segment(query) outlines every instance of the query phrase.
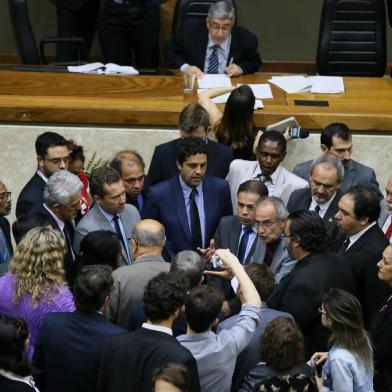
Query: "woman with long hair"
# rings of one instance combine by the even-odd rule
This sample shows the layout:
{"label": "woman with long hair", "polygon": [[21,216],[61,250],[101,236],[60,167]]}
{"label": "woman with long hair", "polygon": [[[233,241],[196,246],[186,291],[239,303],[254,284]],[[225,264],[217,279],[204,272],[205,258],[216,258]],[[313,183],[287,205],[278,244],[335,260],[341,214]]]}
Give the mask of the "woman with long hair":
{"label": "woman with long hair", "polygon": [[324,296],[320,311],[323,325],[331,331],[329,342],[331,347],[329,353],[316,353],[312,356],[311,361],[314,365],[318,365],[324,362],[322,369],[322,377],[317,377],[317,382],[319,389],[323,391],[346,392],[373,392],[373,368],[372,351],[369,339],[363,325],[363,319],[361,306],[357,298],[351,294],[343,290],[337,289],[330,289]]}
{"label": "woman with long hair", "polygon": [[65,282],[63,266],[63,261],[66,250],[66,246],[61,234],[49,227],[39,227],[29,231],[18,245],[9,267],[9,273],[0,278],[0,313],[10,316],[23,318],[27,321],[30,331],[28,357],[31,359],[33,353],[35,340],[45,315],[50,312],[66,312],[75,310],[73,297]]}
{"label": "woman with long hair", "polygon": [[[255,97],[251,88],[247,85],[242,85],[237,88],[231,87],[210,89],[199,94],[199,102],[208,112],[213,132],[218,142],[229,146],[233,150],[234,159],[254,160],[255,156],[253,152],[253,147],[257,133],[257,130],[255,125],[253,116],[255,101]],[[223,114],[218,107],[211,99],[215,97],[231,91],[231,93],[227,100]]]}
{"label": "woman with long hair", "polygon": [[5,392],[9,391],[16,392],[39,392],[35,386],[31,376],[31,367],[27,356],[26,349],[28,344],[29,334],[28,326],[25,320],[19,318],[15,318],[4,315],[0,315],[0,391]]}

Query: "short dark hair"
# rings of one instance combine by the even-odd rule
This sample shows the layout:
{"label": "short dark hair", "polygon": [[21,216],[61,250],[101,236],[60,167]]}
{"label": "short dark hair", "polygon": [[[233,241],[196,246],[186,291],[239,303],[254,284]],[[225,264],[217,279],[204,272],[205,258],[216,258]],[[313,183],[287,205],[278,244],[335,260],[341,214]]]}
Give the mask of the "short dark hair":
{"label": "short dark hair", "polygon": [[296,325],[294,321],[285,317],[277,317],[268,324],[261,338],[261,344],[260,359],[272,368],[278,370],[286,370],[300,364],[304,361],[304,341],[302,333]]}
{"label": "short dark hair", "polygon": [[262,301],[267,301],[271,294],[275,286],[274,276],[269,268],[264,264],[254,263],[250,263],[244,268],[247,274],[253,283]]}
{"label": "short dark hair", "polygon": [[112,168],[105,166],[97,168],[92,171],[89,180],[90,192],[92,196],[98,196],[101,198],[105,197],[104,185],[110,185],[117,182],[121,181],[120,175],[117,171]]}
{"label": "short dark hair", "polygon": [[320,143],[324,145],[329,149],[332,147],[333,143],[333,137],[336,137],[346,141],[350,140],[352,136],[349,128],[345,124],[341,123],[333,123],[329,125],[321,132],[320,137]]}
{"label": "short dark hair", "polygon": [[0,346],[1,350],[0,361],[0,369],[11,372],[19,376],[24,377],[31,375],[31,368],[25,348],[25,343],[29,336],[29,331],[27,323],[24,319],[11,317],[2,313],[0,316]]}
{"label": "short dark hair", "polygon": [[258,180],[248,180],[239,185],[237,195],[241,192],[257,194],[260,198],[266,196],[268,196],[269,192],[267,187],[266,187],[264,183]]}
{"label": "short dark hair", "polygon": [[197,286],[192,289],[185,302],[185,310],[189,326],[194,332],[201,333],[207,331],[214,320],[218,317],[221,310],[224,299],[224,296],[221,290],[210,284],[204,284],[206,285]]}
{"label": "short dark hair", "polygon": [[354,202],[354,213],[357,220],[364,218],[368,218],[369,223],[377,221],[380,215],[381,209],[379,201],[374,191],[370,188],[362,186],[356,186],[349,189],[345,194],[351,196]]}
{"label": "short dark hair", "polygon": [[155,385],[157,380],[162,380],[173,385],[177,388],[182,392],[186,392],[190,391],[191,385],[190,375],[188,370],[186,366],[182,364],[172,363],[167,363],[162,365],[160,369],[155,373],[153,381]]}
{"label": "short dark hair", "polygon": [[77,275],[74,282],[74,296],[76,308],[81,311],[91,313],[98,311],[104,304],[105,299],[109,294],[114,282],[111,274],[112,270],[108,265],[89,265],[82,268]]}
{"label": "short dark hair", "polygon": [[326,250],[328,248],[329,242],[326,230],[322,220],[317,212],[305,210],[300,210],[289,214],[288,219],[290,222],[290,236],[297,241],[303,249],[309,252],[318,252]]}
{"label": "short dark hair", "polygon": [[201,105],[197,103],[198,104],[189,104],[184,108],[180,114],[179,119],[179,129],[183,132],[190,134],[196,129],[201,126],[207,131],[210,124],[208,112]]}
{"label": "short dark hair", "polygon": [[180,164],[182,164],[190,157],[197,154],[204,154],[208,157],[208,148],[206,143],[203,139],[195,137],[185,137],[187,138],[180,139],[177,145],[176,150],[176,161]]}
{"label": "short dark hair", "polygon": [[144,304],[144,312],[147,319],[152,322],[159,322],[166,320],[176,312],[180,308],[184,305],[186,296],[189,289],[188,281],[181,272],[162,272],[150,280],[145,289],[143,298]]}
{"label": "short dark hair", "polygon": [[39,213],[27,213],[29,214],[24,214],[18,217],[16,221],[12,225],[12,232],[17,245],[27,233],[32,229],[38,227],[49,226],[51,223],[49,219],[46,215]]}
{"label": "short dark hair", "polygon": [[68,150],[69,149],[70,150],[70,154],[69,156],[71,161],[75,161],[79,159],[83,162],[85,162],[85,158],[83,146],[75,144],[73,140],[71,139],[67,141]]}
{"label": "short dark hair", "polygon": [[45,157],[47,154],[49,148],[60,146],[67,146],[68,144],[67,140],[62,136],[54,132],[46,132],[41,134],[37,137],[37,138],[35,142],[35,148],[37,156]]}
{"label": "short dark hair", "polygon": [[287,143],[285,138],[283,134],[280,132],[273,130],[269,130],[271,131],[267,131],[263,132],[259,140],[258,146],[258,150],[261,148],[262,144],[266,141],[271,141],[277,143],[280,147],[281,145],[282,153],[286,153]]}
{"label": "short dark hair", "polygon": [[119,255],[122,251],[120,239],[118,237],[116,233],[110,231],[101,230],[88,233],[82,240],[80,244],[80,253],[77,257],[76,264],[78,269],[80,269],[87,265],[92,265],[97,264],[110,266],[113,270],[119,267]]}
{"label": "short dark hair", "polygon": [[190,287],[194,287],[198,285],[203,277],[203,273],[205,268],[205,264],[201,256],[194,251],[186,250],[177,253],[172,259],[170,267],[170,271],[181,271],[189,281]]}

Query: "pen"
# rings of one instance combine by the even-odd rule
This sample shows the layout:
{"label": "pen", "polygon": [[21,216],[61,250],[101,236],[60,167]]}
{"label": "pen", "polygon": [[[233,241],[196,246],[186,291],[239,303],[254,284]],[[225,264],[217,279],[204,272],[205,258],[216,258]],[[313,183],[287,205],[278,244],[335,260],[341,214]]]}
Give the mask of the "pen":
{"label": "pen", "polygon": [[229,62],[229,63],[228,67],[229,66],[234,62],[232,61],[234,60],[232,56]]}

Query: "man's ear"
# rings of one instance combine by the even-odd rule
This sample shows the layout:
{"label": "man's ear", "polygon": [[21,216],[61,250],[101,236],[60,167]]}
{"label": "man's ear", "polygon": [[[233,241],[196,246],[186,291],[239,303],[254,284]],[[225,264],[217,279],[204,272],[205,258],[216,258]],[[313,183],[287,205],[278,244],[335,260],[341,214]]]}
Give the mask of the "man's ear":
{"label": "man's ear", "polygon": [[45,158],[41,156],[37,155],[37,163],[40,168],[42,168],[44,164]]}
{"label": "man's ear", "polygon": [[216,317],[212,323],[211,327],[215,327],[219,322],[219,319],[217,318]]}
{"label": "man's ear", "polygon": [[58,213],[61,206],[61,204],[59,203],[55,203],[51,208],[53,211]]}
{"label": "man's ear", "polygon": [[323,154],[327,154],[329,153],[329,149],[325,144],[321,144],[320,147]]}
{"label": "man's ear", "polygon": [[94,195],[93,198],[94,201],[98,203],[99,202],[101,198],[97,195]]}
{"label": "man's ear", "polygon": [[176,159],[176,165],[179,171],[182,169],[182,164],[180,164]]}

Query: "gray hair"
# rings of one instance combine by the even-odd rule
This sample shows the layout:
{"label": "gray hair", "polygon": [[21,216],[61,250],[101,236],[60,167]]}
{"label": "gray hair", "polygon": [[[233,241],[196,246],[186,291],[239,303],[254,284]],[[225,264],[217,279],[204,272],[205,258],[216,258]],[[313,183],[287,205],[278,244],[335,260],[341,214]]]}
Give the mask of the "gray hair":
{"label": "gray hair", "polygon": [[333,169],[336,171],[339,183],[343,182],[344,174],[344,167],[341,161],[333,155],[331,154],[323,154],[314,159],[311,165],[310,173],[311,175],[315,167],[322,164],[324,165],[329,169]]}
{"label": "gray hair", "polygon": [[234,21],[235,17],[235,10],[231,2],[229,1],[218,1],[210,6],[208,13],[208,18],[226,19],[230,19]]}
{"label": "gray hair", "polygon": [[45,204],[50,208],[54,206],[54,204],[60,204],[65,206],[69,205],[71,197],[77,193],[81,192],[83,185],[79,178],[75,175],[65,170],[59,170],[51,175],[45,187],[43,196],[43,200]]}
{"label": "gray hair", "polygon": [[164,247],[166,240],[165,231],[163,226],[159,224],[159,230],[148,230],[147,228],[143,228],[143,226],[139,224],[134,227],[132,233],[132,237],[140,246],[145,247]]}
{"label": "gray hair", "polygon": [[204,262],[200,255],[193,251],[188,250],[179,252],[175,255],[171,262],[170,271],[179,271],[183,272],[186,277],[189,281],[191,287],[194,287],[198,285],[202,279],[205,266]]}
{"label": "gray hair", "polygon": [[258,208],[261,204],[268,203],[272,204],[275,210],[276,215],[277,219],[286,220],[289,214],[282,200],[282,199],[279,198],[275,196],[268,196],[262,198],[257,201],[254,207],[254,209]]}

